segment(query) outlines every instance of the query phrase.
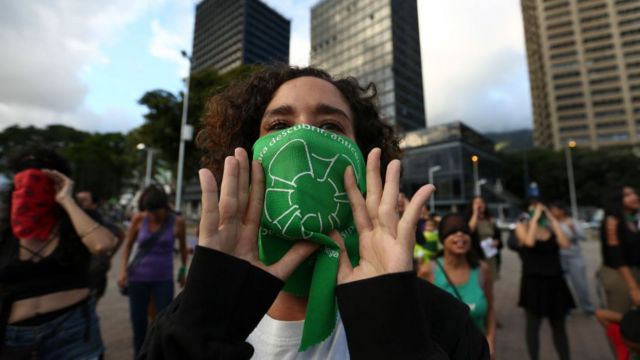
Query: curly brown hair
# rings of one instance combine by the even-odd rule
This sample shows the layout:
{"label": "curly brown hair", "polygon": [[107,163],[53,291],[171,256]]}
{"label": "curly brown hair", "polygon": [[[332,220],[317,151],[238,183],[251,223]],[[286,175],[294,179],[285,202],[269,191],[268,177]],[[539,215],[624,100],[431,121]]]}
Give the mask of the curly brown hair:
{"label": "curly brown hair", "polygon": [[279,65],[265,68],[253,74],[250,78],[233,83],[224,91],[212,97],[207,103],[205,112],[201,120],[202,128],[197,135],[196,143],[202,152],[202,165],[212,171],[220,182],[225,157],[232,154],[235,148],[242,147],[251,155],[253,143],[259,138],[261,120],[268,105],[278,88],[285,82],[300,77],[311,76],[330,82],[339,90],[346,100],[354,115],[353,123],[356,141],[365,157],[373,148],[378,147],[382,149],[381,164],[382,172],[390,161],[400,157],[401,153],[393,127],[381,120],[377,106],[377,91],[375,85],[371,83],[365,87],[361,87],[355,78],[334,79],[325,71],[311,67],[298,68],[285,65]]}

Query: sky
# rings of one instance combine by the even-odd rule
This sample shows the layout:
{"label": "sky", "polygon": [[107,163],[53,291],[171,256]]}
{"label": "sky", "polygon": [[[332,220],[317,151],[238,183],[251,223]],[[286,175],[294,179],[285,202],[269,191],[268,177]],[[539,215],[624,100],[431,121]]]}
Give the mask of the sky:
{"label": "sky", "polygon": [[[182,90],[189,66],[180,53],[183,48],[190,53],[196,0],[119,0],[97,1],[75,0],[44,0],[0,1],[0,46],[3,54],[0,58],[0,130],[13,125],[42,127],[52,124],[61,124],[92,132],[126,132],[142,124],[145,111],[137,102],[147,90],[163,89],[176,93]],[[428,125],[460,120],[481,131],[505,131],[532,127],[532,116],[522,22],[519,2],[512,0],[418,0],[418,5],[424,87]],[[268,4],[292,21],[290,64],[303,66],[308,64],[310,44],[310,7],[319,0],[265,0]]]}

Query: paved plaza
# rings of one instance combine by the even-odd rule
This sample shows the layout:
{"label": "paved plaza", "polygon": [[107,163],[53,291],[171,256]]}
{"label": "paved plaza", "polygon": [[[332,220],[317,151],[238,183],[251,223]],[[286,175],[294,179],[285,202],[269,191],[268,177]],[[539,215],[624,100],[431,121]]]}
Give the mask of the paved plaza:
{"label": "paved plaza", "polygon": [[[497,333],[497,359],[527,359],[524,333],[525,329],[523,312],[517,305],[520,275],[520,262],[517,254],[506,248],[503,252],[503,266],[501,272],[501,279],[497,282],[495,290],[497,315],[501,326]],[[120,295],[116,286],[116,279],[121,255],[117,254],[111,271],[109,275],[110,279],[105,297],[99,302],[98,309],[100,317],[103,337],[107,348],[106,360],[132,359],[132,338],[128,312],[127,298]],[[585,316],[575,311],[567,321],[572,359],[593,360],[613,359],[601,327],[594,318]],[[589,279],[591,279],[593,300],[596,301],[593,285],[593,275],[600,263],[599,246],[598,241],[589,241],[583,244],[583,250],[587,258]],[[541,332],[541,359],[557,359],[552,343],[550,329],[545,322]]]}

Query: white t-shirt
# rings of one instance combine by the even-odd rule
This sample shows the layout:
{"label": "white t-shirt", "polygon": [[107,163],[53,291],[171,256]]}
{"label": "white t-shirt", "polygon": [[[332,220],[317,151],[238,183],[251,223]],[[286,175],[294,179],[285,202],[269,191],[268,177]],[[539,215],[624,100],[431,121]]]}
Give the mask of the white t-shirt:
{"label": "white t-shirt", "polygon": [[257,326],[247,339],[247,342],[253,346],[255,351],[252,359],[276,359],[280,360],[301,359],[308,360],[341,359],[349,359],[348,348],[344,328],[340,318],[337,319],[336,327],[330,336],[321,343],[309,348],[303,352],[298,351],[302,335],[304,321],[282,321],[273,319],[269,315],[265,315]]}

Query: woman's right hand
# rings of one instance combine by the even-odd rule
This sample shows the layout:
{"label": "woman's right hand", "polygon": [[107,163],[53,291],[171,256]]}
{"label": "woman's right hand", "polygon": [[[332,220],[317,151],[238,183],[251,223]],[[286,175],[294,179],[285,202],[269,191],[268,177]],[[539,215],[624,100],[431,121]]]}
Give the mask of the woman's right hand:
{"label": "woman's right hand", "polygon": [[128,281],[128,275],[126,271],[124,271],[120,273],[120,274],[117,281],[117,284],[120,289],[124,289],[127,285]]}
{"label": "woman's right hand", "polygon": [[297,267],[303,261],[317,249],[319,245],[303,241],[297,242],[278,262],[267,266],[260,261],[258,255],[258,234],[264,198],[264,173],[261,164],[255,160],[249,165],[248,155],[244,149],[237,147],[233,156],[229,156],[225,159],[222,182],[219,190],[214,176],[208,169],[200,169],[199,174],[202,193],[202,213],[199,229],[198,244],[230,255],[245,260],[277,277],[282,280],[286,280]]}

